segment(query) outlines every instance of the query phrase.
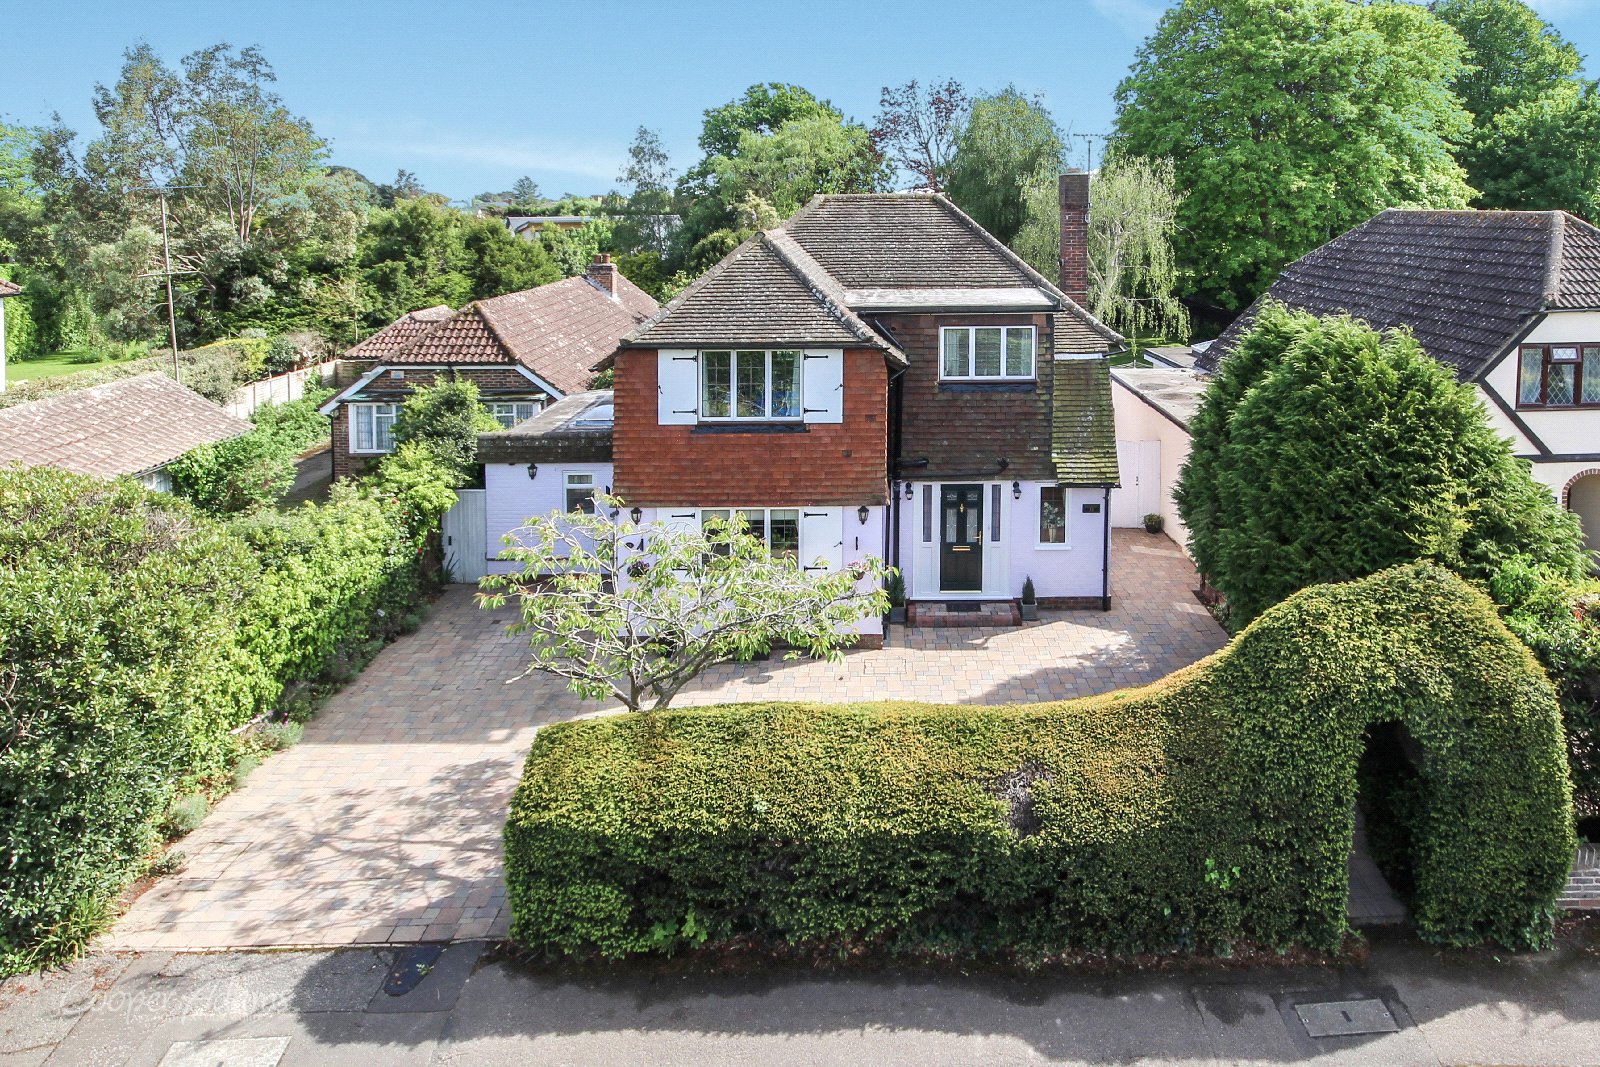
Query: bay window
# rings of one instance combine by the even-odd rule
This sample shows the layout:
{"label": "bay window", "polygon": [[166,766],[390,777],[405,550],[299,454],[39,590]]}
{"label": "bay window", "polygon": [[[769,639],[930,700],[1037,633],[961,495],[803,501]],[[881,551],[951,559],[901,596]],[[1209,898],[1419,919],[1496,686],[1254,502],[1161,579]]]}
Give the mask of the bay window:
{"label": "bay window", "polygon": [[802,413],[801,386],[801,353],[794,350],[713,350],[700,353],[701,393],[700,417],[710,420],[768,420],[799,419]]}
{"label": "bay window", "polygon": [[1032,379],[1035,375],[1035,353],[1036,339],[1034,327],[980,327],[944,327],[941,332],[941,376],[946,379]]}
{"label": "bay window", "polygon": [[1600,344],[1526,344],[1520,349],[1517,395],[1518,406],[1529,407],[1600,406]]}
{"label": "bay window", "polygon": [[359,453],[388,453],[394,450],[392,428],[400,406],[392,403],[357,403],[348,405],[351,419],[351,451]]}

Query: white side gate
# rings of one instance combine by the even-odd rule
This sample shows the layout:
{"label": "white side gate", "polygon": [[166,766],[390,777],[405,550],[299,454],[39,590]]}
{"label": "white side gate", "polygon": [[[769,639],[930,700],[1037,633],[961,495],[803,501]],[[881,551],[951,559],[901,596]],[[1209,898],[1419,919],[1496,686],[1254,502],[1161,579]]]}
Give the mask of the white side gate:
{"label": "white side gate", "polygon": [[1118,528],[1142,527],[1144,515],[1160,512],[1160,442],[1156,440],[1142,441],[1118,440],[1117,445],[1121,487],[1112,491],[1110,499],[1111,525]]}
{"label": "white side gate", "polygon": [[457,490],[457,502],[444,516],[441,530],[444,559],[451,581],[475,584],[488,573],[487,554],[486,490]]}

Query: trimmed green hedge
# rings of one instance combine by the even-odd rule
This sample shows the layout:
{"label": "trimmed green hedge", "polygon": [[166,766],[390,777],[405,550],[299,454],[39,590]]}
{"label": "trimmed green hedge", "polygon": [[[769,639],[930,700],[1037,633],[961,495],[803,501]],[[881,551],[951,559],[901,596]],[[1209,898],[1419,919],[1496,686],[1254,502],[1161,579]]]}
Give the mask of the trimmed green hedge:
{"label": "trimmed green hedge", "polygon": [[615,957],[738,940],[811,950],[869,945],[896,953],[1041,960],[1067,950],[1134,952],[1227,951],[1233,943],[1335,950],[1346,937],[1347,860],[1365,730],[1384,721],[1402,721],[1425,750],[1426,799],[1411,830],[1417,928],[1432,942],[1545,945],[1574,845],[1558,708],[1548,680],[1484,595],[1440,568],[1417,563],[1344,585],[1310,588],[1264,614],[1219,654],[1147,688],[1052,704],[997,708],[890,704],[839,706],[773,704],[647,713],[553,725],[537,734],[504,837],[514,940],[548,954]]}

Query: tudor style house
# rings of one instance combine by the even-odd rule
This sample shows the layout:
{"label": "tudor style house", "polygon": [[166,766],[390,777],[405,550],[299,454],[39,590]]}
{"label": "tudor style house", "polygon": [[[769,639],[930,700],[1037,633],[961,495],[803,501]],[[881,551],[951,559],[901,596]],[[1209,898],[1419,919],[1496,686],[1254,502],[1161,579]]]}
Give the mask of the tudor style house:
{"label": "tudor style house", "polygon": [[393,449],[391,426],[409,391],[447,375],[475,381],[486,409],[508,428],[534,415],[549,402],[586,388],[593,376],[592,364],[612,351],[619,339],[659,310],[656,301],[622,276],[608,256],[598,256],[585,274],[528,290],[473,302],[457,312],[442,306],[412,312],[350,349],[336,368],[335,395],[319,410],[332,416],[333,471],[336,479],[358,474],[367,463]]}
{"label": "tudor style house", "polygon": [[[482,437],[490,546],[528,517],[609,487],[651,522],[696,524],[737,510],[773,548],[830,570],[875,555],[902,569],[915,622],[951,613],[1008,620],[1028,578],[1045,605],[1108,605],[1109,492],[1118,480],[1106,356],[1122,339],[1084,311],[1088,175],[1063,175],[1062,286],[1042,277],[941,195],[819,195],[780,227],[756,234],[623,340],[611,358],[615,395],[585,397],[521,427]],[[864,639],[879,633],[873,620],[863,624]]]}

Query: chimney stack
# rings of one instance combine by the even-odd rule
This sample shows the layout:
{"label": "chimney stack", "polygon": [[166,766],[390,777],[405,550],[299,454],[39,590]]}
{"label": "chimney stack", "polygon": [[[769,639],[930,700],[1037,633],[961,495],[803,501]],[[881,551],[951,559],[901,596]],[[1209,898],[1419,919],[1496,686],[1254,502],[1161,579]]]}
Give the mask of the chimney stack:
{"label": "chimney stack", "polygon": [[617,299],[617,279],[618,271],[609,254],[596,254],[593,261],[587,269],[588,278],[603,290],[613,299]]}
{"label": "chimney stack", "polygon": [[1080,305],[1087,305],[1088,266],[1087,259],[1087,237],[1090,201],[1090,173],[1073,168],[1059,176],[1060,234],[1059,287],[1067,296]]}

